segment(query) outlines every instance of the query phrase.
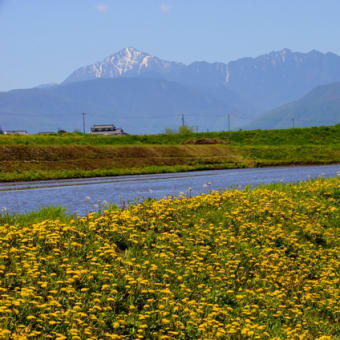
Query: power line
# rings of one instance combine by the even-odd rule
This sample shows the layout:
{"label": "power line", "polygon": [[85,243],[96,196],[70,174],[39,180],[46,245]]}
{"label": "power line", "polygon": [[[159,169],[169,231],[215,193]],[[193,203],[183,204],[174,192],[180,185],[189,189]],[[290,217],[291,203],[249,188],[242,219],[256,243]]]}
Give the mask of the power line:
{"label": "power line", "polygon": [[[178,116],[178,114],[158,115],[146,115],[142,114],[138,115],[126,115],[118,116],[115,114],[116,117],[115,120],[122,120],[126,121],[128,119],[167,119],[171,118],[176,119]],[[340,120],[330,120],[322,119],[324,120],[312,119],[304,119],[290,118],[291,126],[296,126],[298,122],[311,123],[318,123],[339,124]],[[207,114],[209,113],[187,114],[181,114],[181,124],[185,123],[185,118],[188,117],[204,118],[219,117],[223,118],[227,115],[225,113]],[[244,115],[232,113],[228,113],[228,119],[234,117],[238,119],[252,121],[257,118]],[[95,117],[97,113],[82,113],[83,117],[83,132],[84,130],[84,120],[86,126],[85,116],[88,115]],[[75,116],[79,115],[79,111],[78,113],[64,113],[65,116]],[[50,113],[41,113],[41,115],[46,117],[52,114]],[[0,115],[9,115],[9,113],[4,112],[0,112]],[[105,113],[105,115],[110,115],[114,114],[113,112],[111,113]],[[23,115],[21,112],[17,115]],[[229,121],[228,123],[228,130],[229,128]],[[95,120],[101,119],[100,118]]]}
{"label": "power line", "polygon": [[328,120],[318,120],[302,119],[295,119],[295,121],[302,122],[307,122],[322,123],[327,123],[325,122],[332,123],[339,123],[340,121]]}
{"label": "power line", "polygon": [[82,113],[83,119],[83,132],[85,135],[85,129],[86,131],[85,126],[85,119],[86,113],[84,112]]}

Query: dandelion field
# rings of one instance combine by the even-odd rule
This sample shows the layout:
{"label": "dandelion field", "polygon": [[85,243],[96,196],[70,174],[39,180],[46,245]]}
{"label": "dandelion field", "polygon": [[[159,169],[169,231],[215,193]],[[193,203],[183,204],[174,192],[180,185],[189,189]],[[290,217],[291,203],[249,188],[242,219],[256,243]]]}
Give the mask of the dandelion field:
{"label": "dandelion field", "polygon": [[16,223],[0,225],[0,339],[251,339],[340,339],[340,232],[340,177],[332,179],[320,179],[297,184],[264,186],[256,189],[235,190],[192,197],[169,198],[158,201],[151,200],[123,209],[108,209],[99,214],[91,213],[84,217],[67,220],[45,220],[31,225]]}

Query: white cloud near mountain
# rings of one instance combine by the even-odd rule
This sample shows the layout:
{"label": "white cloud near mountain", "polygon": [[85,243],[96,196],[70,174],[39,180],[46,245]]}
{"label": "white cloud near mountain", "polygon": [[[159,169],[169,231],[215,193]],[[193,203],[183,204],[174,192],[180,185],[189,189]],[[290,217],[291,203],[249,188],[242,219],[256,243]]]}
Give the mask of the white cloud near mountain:
{"label": "white cloud near mountain", "polygon": [[160,7],[160,10],[165,14],[169,14],[171,10],[171,6],[164,4],[163,3]]}
{"label": "white cloud near mountain", "polygon": [[107,12],[108,8],[109,8],[107,4],[98,4],[96,7],[96,8],[99,12],[103,13]]}

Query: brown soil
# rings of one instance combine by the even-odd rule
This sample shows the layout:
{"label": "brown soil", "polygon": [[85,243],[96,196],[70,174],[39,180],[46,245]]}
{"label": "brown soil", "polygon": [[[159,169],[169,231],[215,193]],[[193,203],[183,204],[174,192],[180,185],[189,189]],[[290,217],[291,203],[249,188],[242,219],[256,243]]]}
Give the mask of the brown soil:
{"label": "brown soil", "polygon": [[5,172],[37,170],[85,170],[123,168],[136,168],[148,166],[160,166],[210,164],[233,163],[246,163],[243,157],[237,152],[230,147],[225,145],[188,145],[166,146],[53,146],[38,146],[12,145],[10,146],[0,146],[0,171]]}
{"label": "brown soil", "polygon": [[182,144],[202,145],[222,144],[231,144],[231,142],[229,141],[225,141],[221,139],[213,138],[201,138],[203,139],[188,140],[183,142]]}

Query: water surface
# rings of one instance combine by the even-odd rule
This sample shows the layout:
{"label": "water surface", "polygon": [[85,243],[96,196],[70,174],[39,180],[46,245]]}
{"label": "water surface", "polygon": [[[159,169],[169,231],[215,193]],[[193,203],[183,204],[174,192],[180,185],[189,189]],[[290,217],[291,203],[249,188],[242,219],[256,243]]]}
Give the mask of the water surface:
{"label": "water surface", "polygon": [[120,204],[151,198],[159,199],[168,196],[177,196],[181,193],[196,195],[203,193],[207,193],[211,190],[223,190],[229,188],[241,188],[247,185],[255,186],[261,184],[279,182],[296,182],[318,177],[335,177],[340,170],[340,165],[272,167],[249,169],[199,171],[169,174],[142,175],[80,179],[41,181],[9,183],[0,183],[0,209],[4,207],[10,212],[22,213],[36,210],[44,206],[63,206],[67,208],[68,212],[82,215],[98,209],[104,201]]}

